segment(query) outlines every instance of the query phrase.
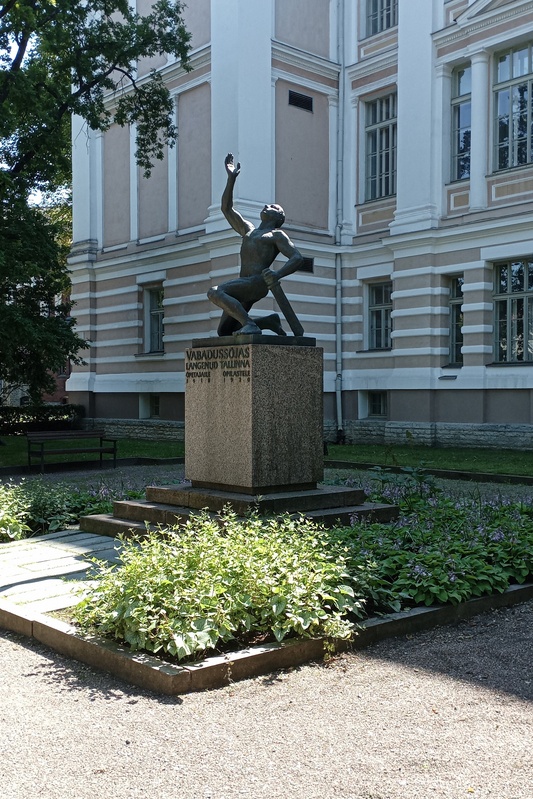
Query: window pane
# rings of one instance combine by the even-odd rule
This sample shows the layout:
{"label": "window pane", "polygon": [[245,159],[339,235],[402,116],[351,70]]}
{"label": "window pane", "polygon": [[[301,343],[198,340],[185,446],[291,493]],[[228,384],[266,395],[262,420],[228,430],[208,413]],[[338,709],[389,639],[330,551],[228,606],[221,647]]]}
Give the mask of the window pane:
{"label": "window pane", "polygon": [[507,300],[501,300],[496,303],[496,329],[497,333],[496,350],[496,357],[498,361],[507,361]]}
{"label": "window pane", "polygon": [[520,292],[524,290],[524,263],[520,261],[518,262],[514,262],[510,264],[511,274],[511,292]]}
{"label": "window pane", "polygon": [[392,308],[391,301],[392,282],[388,281],[381,284],[374,284],[369,287],[369,345],[371,349],[377,349],[390,348],[391,344],[391,312]]}
{"label": "window pane", "polygon": [[393,120],[396,112],[396,100],[395,95],[390,95],[367,104],[366,109],[366,187],[365,200],[377,199],[381,197],[389,196],[395,192],[396,168],[396,124]]}
{"label": "window pane", "polygon": [[529,297],[527,301],[527,349],[526,360],[533,360],[533,297]]}
{"label": "window pane", "polygon": [[[494,102],[495,110],[495,169],[505,169],[524,165],[533,162],[532,84],[533,76],[531,58],[531,44],[499,56],[497,75],[498,82],[507,84],[495,92]],[[524,76],[528,76],[528,80],[524,80]]]}
{"label": "window pane", "polygon": [[498,82],[509,80],[511,76],[510,71],[510,65],[511,61],[509,52],[501,55],[498,60],[497,73],[497,78]]}
{"label": "window pane", "polygon": [[528,261],[527,264],[528,284],[527,289],[532,292],[533,288],[533,261]]}
{"label": "window pane", "polygon": [[471,93],[471,67],[469,66],[457,71],[457,96],[460,96]]}
{"label": "window pane", "polygon": [[513,53],[512,64],[514,78],[528,74],[529,70],[529,48],[526,47]]}
{"label": "window pane", "polygon": [[522,361],[524,358],[524,300],[521,298],[511,300],[511,359],[515,361]]}
{"label": "window pane", "polygon": [[508,264],[503,264],[498,267],[497,276],[497,280],[496,293],[507,293],[509,284],[508,277]]}
{"label": "window pane", "polygon": [[462,348],[463,340],[462,328],[463,324],[463,315],[461,305],[462,304],[456,303],[450,307],[451,317],[451,336],[450,359],[452,363],[462,363],[463,359],[461,348]]}

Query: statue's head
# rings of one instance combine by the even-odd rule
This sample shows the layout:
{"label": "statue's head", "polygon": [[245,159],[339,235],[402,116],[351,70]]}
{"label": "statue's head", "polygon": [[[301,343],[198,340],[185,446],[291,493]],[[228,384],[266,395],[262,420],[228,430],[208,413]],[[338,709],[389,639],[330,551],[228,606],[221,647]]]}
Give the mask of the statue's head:
{"label": "statue's head", "polygon": [[285,214],[283,209],[280,205],[274,204],[266,204],[261,212],[261,220],[268,223],[273,222],[276,227],[281,227],[285,221]]}

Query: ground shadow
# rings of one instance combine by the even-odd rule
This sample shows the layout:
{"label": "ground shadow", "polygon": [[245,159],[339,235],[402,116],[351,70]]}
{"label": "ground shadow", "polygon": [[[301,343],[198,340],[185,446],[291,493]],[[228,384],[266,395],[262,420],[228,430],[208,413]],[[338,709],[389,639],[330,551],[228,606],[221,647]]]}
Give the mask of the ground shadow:
{"label": "ground shadow", "polygon": [[363,656],[402,664],[410,668],[438,673],[463,682],[475,683],[491,691],[513,695],[522,700],[533,701],[533,600],[519,605],[486,613],[455,625],[438,628],[381,642],[361,651]]}
{"label": "ground shadow", "polygon": [[166,696],[142,689],[108,673],[92,667],[81,662],[59,654],[45,645],[33,639],[8,631],[0,630],[0,641],[11,641],[31,652],[38,653],[42,659],[37,668],[32,671],[25,672],[23,676],[36,676],[48,683],[56,685],[62,690],[83,692],[89,699],[102,698],[111,701],[123,701],[126,696],[130,702],[135,702],[140,696],[151,699],[160,704],[180,705],[184,701],[178,696]]}

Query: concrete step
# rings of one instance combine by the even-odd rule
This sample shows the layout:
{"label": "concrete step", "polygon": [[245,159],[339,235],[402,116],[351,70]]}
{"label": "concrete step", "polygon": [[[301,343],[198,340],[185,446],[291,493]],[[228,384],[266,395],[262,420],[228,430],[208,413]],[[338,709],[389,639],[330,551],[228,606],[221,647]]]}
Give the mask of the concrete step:
{"label": "concrete step", "polygon": [[375,522],[387,523],[396,519],[399,514],[399,510],[398,506],[376,503],[363,503],[356,506],[327,509],[306,512],[305,516],[327,527],[331,527],[338,524],[345,525],[350,525],[353,519],[364,519]]}
{"label": "concrete step", "polygon": [[120,535],[127,537],[131,537],[135,535],[145,535],[148,529],[158,529],[154,526],[148,526],[141,522],[116,518],[109,514],[94,514],[96,515],[85,516],[80,518],[80,529],[98,535],[116,537]]}
{"label": "concrete step", "polygon": [[264,495],[250,495],[226,491],[185,486],[160,486],[146,488],[146,496],[148,502],[194,509],[207,509],[213,512],[219,512],[229,504],[238,515],[245,515],[256,508],[259,513],[272,514],[288,512],[303,512],[327,508],[359,505],[365,502],[365,492],[360,489],[349,488],[342,486],[327,486],[301,491],[278,492]]}
{"label": "concrete step", "polygon": [[[134,502],[115,502],[115,515],[105,514],[82,517],[80,521],[80,528],[85,531],[107,536],[121,536],[145,535],[148,530],[157,530],[159,525],[163,527],[172,527],[186,520],[197,511],[193,509],[136,501]],[[375,503],[362,503],[357,505],[323,508],[302,512],[293,510],[290,515],[295,518],[303,516],[326,526],[334,526],[338,524],[349,525],[353,518],[364,518],[379,522],[388,522],[397,518],[399,510],[397,506]],[[210,512],[210,516],[216,515]]]}
{"label": "concrete step", "polygon": [[115,501],[113,515],[118,518],[156,525],[174,526],[175,524],[186,521],[194,510],[190,508],[182,507],[160,503],[144,501]]}

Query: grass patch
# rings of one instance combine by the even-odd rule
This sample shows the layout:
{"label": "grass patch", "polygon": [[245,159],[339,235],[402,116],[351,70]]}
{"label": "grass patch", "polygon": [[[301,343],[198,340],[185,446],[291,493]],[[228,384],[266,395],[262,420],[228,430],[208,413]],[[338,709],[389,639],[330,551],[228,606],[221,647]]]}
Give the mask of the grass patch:
{"label": "grass patch", "polygon": [[[485,473],[533,476],[533,453],[514,450],[496,450],[476,448],[434,448],[412,445],[329,445],[325,465],[330,461],[344,461],[354,465],[365,464],[384,466],[437,469]],[[184,456],[184,443],[180,441],[159,441],[120,439],[118,443],[118,458],[175,458]],[[27,444],[24,436],[4,436],[0,438],[4,445],[0,445],[0,466],[25,466],[27,462]],[[96,461],[95,454],[74,454],[73,459],[77,461]],[[69,462],[69,455],[51,457],[49,462]]]}
{"label": "grass patch", "polygon": [[368,464],[393,467],[406,467],[449,470],[485,473],[533,476],[533,453],[515,450],[500,450],[465,448],[434,448],[410,445],[335,445],[329,444],[326,461],[344,461],[353,464]]}
{"label": "grass patch", "polygon": [[[171,458],[184,457],[184,443],[180,441],[163,440],[119,439],[117,447],[117,458],[136,458],[140,457],[155,458]],[[11,467],[9,466],[20,467],[27,465],[27,442],[25,436],[1,436],[0,441],[0,466]],[[46,456],[45,465],[49,463],[67,463],[72,460],[77,461],[97,461],[99,457],[96,453],[73,453],[72,456],[66,455]],[[88,446],[87,440],[80,439],[79,442],[74,441],[61,442],[62,447],[75,449],[77,445]],[[104,456],[104,463],[112,462],[110,456]],[[33,466],[38,465],[38,459],[32,459]]]}

